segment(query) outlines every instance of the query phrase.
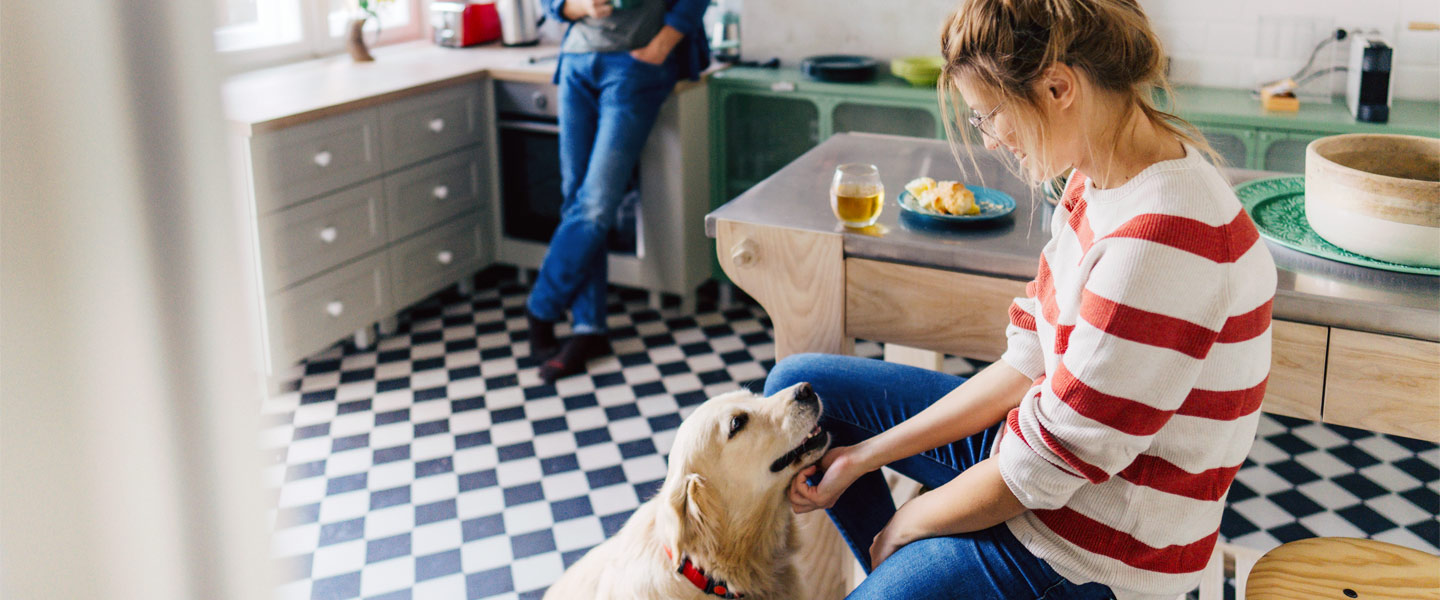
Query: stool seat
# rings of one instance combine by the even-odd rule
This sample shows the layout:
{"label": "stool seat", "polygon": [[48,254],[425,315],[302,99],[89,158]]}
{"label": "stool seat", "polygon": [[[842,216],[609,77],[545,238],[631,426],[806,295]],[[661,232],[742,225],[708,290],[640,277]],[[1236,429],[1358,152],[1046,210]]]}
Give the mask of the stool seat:
{"label": "stool seat", "polygon": [[1251,600],[1347,600],[1440,600],[1440,558],[1422,551],[1368,539],[1330,537],[1303,539],[1284,544],[1267,552],[1253,567],[1246,582],[1246,599]]}

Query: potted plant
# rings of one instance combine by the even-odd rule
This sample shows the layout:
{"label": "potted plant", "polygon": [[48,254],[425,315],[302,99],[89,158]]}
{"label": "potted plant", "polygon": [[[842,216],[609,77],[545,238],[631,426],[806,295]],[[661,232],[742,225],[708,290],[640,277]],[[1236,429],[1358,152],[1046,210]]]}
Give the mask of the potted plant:
{"label": "potted plant", "polygon": [[363,36],[366,22],[369,18],[374,18],[377,23],[377,38],[379,29],[379,17],[376,9],[380,4],[387,3],[394,0],[355,0],[353,15],[348,24],[347,30],[346,47],[353,60],[357,62],[367,62],[375,60],[369,51]]}

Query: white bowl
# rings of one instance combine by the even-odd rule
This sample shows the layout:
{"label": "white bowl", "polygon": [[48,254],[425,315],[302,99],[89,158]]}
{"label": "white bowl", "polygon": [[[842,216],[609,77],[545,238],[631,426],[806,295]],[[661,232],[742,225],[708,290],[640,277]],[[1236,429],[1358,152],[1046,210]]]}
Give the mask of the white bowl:
{"label": "white bowl", "polygon": [[1316,139],[1306,147],[1305,209],[1307,221],[1317,234],[1334,245],[1358,254],[1385,261],[1416,266],[1440,267],[1440,139],[1390,134],[1347,134]]}

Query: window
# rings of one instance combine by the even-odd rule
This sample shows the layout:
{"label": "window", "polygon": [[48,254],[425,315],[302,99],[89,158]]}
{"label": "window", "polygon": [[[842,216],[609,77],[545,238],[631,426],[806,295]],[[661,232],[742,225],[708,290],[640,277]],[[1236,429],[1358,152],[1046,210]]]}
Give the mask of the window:
{"label": "window", "polygon": [[[354,0],[213,0],[216,4],[217,26],[214,32],[216,49],[232,70],[242,70],[330,55],[343,52],[343,41],[350,18],[358,11]],[[424,33],[422,10],[429,0],[389,0],[374,7],[378,18],[368,19],[365,27],[367,43],[373,46],[417,39]]]}

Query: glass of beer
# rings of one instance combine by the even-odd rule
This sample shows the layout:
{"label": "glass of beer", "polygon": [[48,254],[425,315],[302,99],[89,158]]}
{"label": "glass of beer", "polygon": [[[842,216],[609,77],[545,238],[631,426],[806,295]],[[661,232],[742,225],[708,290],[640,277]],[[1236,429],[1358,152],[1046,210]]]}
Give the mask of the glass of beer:
{"label": "glass of beer", "polygon": [[845,226],[855,228],[863,228],[874,224],[880,215],[883,206],[884,188],[879,176],[878,168],[871,164],[852,163],[839,165],[835,171],[830,193],[831,206],[834,213]]}

